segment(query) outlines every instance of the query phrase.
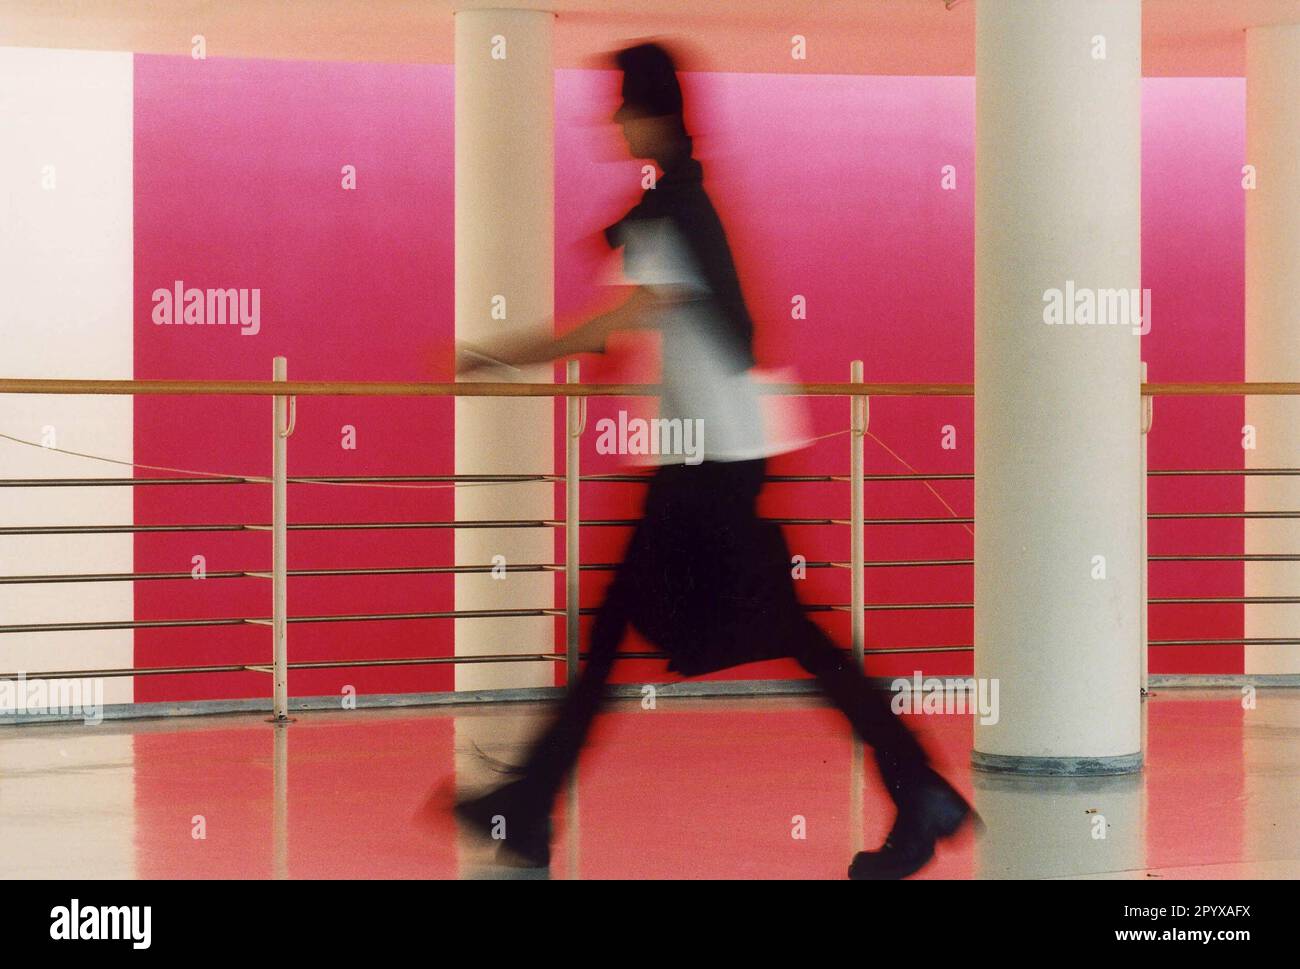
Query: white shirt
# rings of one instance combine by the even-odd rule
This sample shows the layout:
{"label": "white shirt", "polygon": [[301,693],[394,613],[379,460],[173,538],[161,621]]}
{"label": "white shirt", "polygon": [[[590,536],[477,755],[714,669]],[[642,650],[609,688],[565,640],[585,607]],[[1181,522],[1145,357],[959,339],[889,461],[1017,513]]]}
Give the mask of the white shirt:
{"label": "white shirt", "polygon": [[[702,440],[703,459],[715,461],[751,460],[793,450],[808,444],[806,412],[801,399],[759,394],[759,372],[747,369],[721,337],[726,327],[684,240],[669,219],[641,219],[624,223],[623,277],[626,282],[665,292],[657,323],[663,334],[661,419],[691,421]],[[683,455],[657,454],[659,463],[679,463]]]}

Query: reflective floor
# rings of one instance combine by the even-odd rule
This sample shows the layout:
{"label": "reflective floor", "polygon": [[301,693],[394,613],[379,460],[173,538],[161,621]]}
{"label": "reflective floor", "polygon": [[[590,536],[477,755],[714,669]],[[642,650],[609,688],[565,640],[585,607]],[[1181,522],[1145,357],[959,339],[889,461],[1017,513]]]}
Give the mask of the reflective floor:
{"label": "reflective floor", "polygon": [[[303,714],[285,729],[251,715],[0,728],[0,876],[8,878],[276,878],[493,878],[526,874],[497,866],[489,849],[464,837],[446,813],[420,811],[431,795],[480,788],[494,777],[486,756],[507,762],[518,756],[542,707],[515,704]],[[552,878],[841,878],[856,847],[879,844],[893,819],[872,764],[855,745],[839,715],[813,698],[661,699],[654,711],[624,700],[602,715],[570,790],[556,805]],[[1141,775],[1087,780],[1017,778],[973,772],[967,763],[972,723],[967,715],[912,717],[936,763],[973,802],[988,827],[978,838],[968,831],[946,845],[919,878],[1300,878],[1300,839],[1293,815],[1300,793],[1300,690],[1260,689],[1254,709],[1243,709],[1240,690],[1163,690],[1146,701],[1147,765]]]}

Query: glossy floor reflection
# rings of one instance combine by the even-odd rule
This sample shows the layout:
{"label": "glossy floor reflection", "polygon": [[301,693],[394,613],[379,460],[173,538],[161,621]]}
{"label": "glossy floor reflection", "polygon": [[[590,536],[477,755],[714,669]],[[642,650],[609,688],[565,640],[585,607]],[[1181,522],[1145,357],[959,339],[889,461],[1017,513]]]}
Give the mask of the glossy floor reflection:
{"label": "glossy floor reflection", "polygon": [[[541,709],[536,705],[481,705],[469,707],[306,713],[288,728],[273,728],[260,716],[229,716],[75,725],[0,727],[0,877],[449,878],[536,877],[495,866],[491,852],[463,838],[447,814],[417,819],[429,794],[479,788],[495,776],[481,753],[505,762],[517,757]],[[632,701],[616,703],[601,717],[575,782],[556,807],[553,878],[841,878],[856,847],[880,843],[892,819],[870,758],[857,751],[839,715],[812,698],[660,699],[656,711]],[[1084,780],[1019,778],[975,773],[967,764],[972,722],[961,716],[912,717],[939,766],[976,805],[988,828],[978,840],[968,832],[946,846],[920,877],[1294,878],[1300,875],[1300,840],[1290,810],[1300,797],[1300,690],[1259,690],[1255,709],[1243,709],[1240,690],[1163,690],[1146,702],[1147,766],[1140,776]]]}

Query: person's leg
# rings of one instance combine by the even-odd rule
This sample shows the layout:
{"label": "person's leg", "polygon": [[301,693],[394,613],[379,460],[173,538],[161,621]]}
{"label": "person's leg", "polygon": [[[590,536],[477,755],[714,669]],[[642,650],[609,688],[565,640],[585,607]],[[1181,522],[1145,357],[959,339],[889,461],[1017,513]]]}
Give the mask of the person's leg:
{"label": "person's leg", "polygon": [[823,630],[807,617],[800,617],[792,634],[798,642],[795,657],[804,669],[815,676],[821,689],[850,722],[857,735],[872,747],[880,772],[892,799],[898,804],[909,788],[928,776],[928,762],[924,750],[900,717],[894,714],[886,696],[874,689],[846,652],[836,647]]}
{"label": "person's leg", "polygon": [[606,684],[627,624],[627,615],[621,594],[612,587],[595,618],[590,639],[588,658],[577,679],[562,701],[558,713],[547,729],[535,740],[521,769],[520,783],[524,784],[538,807],[549,812],[555,796],[570,768],[574,765],[603,699]]}
{"label": "person's leg", "polygon": [[836,647],[818,626],[804,616],[799,622],[800,630],[794,632],[800,646],[796,656],[805,669],[816,676],[820,686],[850,721],[858,735],[873,748],[882,778],[897,808],[897,818],[883,846],[875,851],[857,853],[848,871],[851,879],[900,879],[916,872],[933,857],[936,840],[953,834],[972,813],[969,804],[929,765],[922,747],[900,717],[894,714],[885,695],[875,690],[846,653]]}
{"label": "person's leg", "polygon": [[[532,745],[523,765],[513,771],[518,777],[481,796],[457,803],[457,814],[484,835],[502,840],[506,846],[527,862],[538,867],[549,864],[550,816],[552,805],[568,771],[573,767],[603,698],[603,692],[627,623],[627,613],[617,579],[595,617],[586,664],[563,700],[556,716]],[[504,822],[504,832],[496,826]]]}

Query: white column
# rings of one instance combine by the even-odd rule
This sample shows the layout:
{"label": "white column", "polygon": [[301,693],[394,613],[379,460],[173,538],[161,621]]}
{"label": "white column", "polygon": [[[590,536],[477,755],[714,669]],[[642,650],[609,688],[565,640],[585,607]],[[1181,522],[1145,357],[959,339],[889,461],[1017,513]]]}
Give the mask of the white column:
{"label": "white column", "polygon": [[[1246,345],[1245,379],[1249,381],[1300,381],[1300,314],[1296,302],[1300,289],[1300,24],[1250,28],[1247,33],[1247,163],[1255,168],[1256,188],[1246,192]],[[1246,423],[1255,429],[1255,448],[1245,450],[1247,468],[1300,467],[1300,397],[1246,397]],[[1246,520],[1245,547],[1248,554],[1300,554],[1300,520]],[[1300,562],[1260,562],[1245,565],[1246,596],[1295,596],[1300,590]],[[1300,510],[1300,477],[1246,477],[1245,506],[1248,510]],[[1299,605],[1248,605],[1245,610],[1245,635],[1249,638],[1296,638],[1300,622]],[[1244,671],[1249,674],[1300,673],[1300,646],[1246,646]]]}
{"label": "white column", "polygon": [[974,877],[978,879],[1039,879],[1088,876],[1141,870],[1147,867],[1146,842],[1147,826],[1144,777],[1135,773],[1110,777],[1049,777],[978,773],[973,776],[973,788],[980,817],[986,826],[974,844]]}
{"label": "white column", "polygon": [[[547,320],[553,312],[553,129],[552,13],[544,11],[465,10],[455,13],[455,298],[457,338],[472,343]],[[553,401],[549,398],[457,398],[455,410],[456,473],[552,473],[554,469]],[[553,618],[456,619],[456,655],[550,651],[555,647]],[[457,529],[455,547],[456,563],[487,565],[501,555],[507,564],[554,562],[555,538],[551,529]],[[554,604],[553,573],[509,573],[501,580],[485,574],[456,576],[456,609],[549,608]],[[456,489],[456,520],[555,519],[552,484],[507,485]],[[550,663],[464,664],[456,669],[457,690],[554,685],[554,669]],[[530,382],[551,381],[551,366],[527,369],[518,379]],[[508,376],[494,372],[483,379],[502,380]]]}
{"label": "white column", "polygon": [[1131,325],[1142,304],[1121,315],[1122,324],[1047,324],[1045,293],[1074,294],[1075,319],[1086,319],[1085,290],[1107,303],[1107,291],[1140,291],[1140,196],[1141,8],[1139,0],[980,0],[976,14],[976,131],[975,674],[999,680],[999,720],[989,725],[976,720],[973,765],[990,770],[1075,774],[1124,772],[1141,766],[1140,698],[1139,341]]}

